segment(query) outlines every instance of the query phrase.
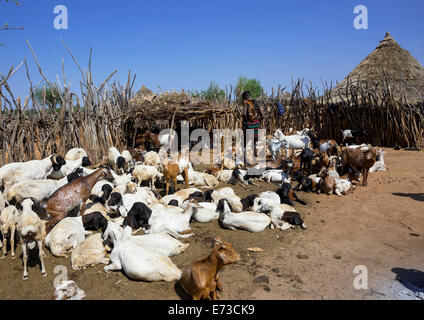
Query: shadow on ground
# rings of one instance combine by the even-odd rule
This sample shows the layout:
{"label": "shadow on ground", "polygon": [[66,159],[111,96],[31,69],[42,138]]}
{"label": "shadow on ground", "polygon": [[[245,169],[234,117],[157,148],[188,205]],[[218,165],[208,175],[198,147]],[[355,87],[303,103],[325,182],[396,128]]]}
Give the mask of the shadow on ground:
{"label": "shadow on ground", "polygon": [[421,292],[424,293],[424,272],[417,270],[413,269],[393,268],[391,271],[396,274],[396,280],[397,280],[404,286],[410,290],[417,293]]}
{"label": "shadow on ground", "polygon": [[424,202],[424,193],[419,193],[415,194],[409,193],[393,193],[393,195],[398,196],[404,197],[408,197],[417,201],[419,201]]}

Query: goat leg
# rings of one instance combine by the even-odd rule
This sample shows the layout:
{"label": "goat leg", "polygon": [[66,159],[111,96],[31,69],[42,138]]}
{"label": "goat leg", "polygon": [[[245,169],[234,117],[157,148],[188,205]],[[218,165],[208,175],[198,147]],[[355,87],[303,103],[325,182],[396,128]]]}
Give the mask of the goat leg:
{"label": "goat leg", "polygon": [[15,227],[13,227],[11,231],[10,241],[11,247],[11,258],[14,259],[15,259],[15,247],[14,249],[15,243],[15,238],[14,240],[15,234]]}
{"label": "goat leg", "polygon": [[27,253],[27,247],[26,242],[23,242],[22,246],[23,256],[24,269],[23,276],[23,280],[27,280],[28,279],[27,262],[28,258]]}
{"label": "goat leg", "polygon": [[369,185],[367,183],[368,173],[368,169],[364,169],[362,173],[363,177],[362,185],[365,186]]}
{"label": "goat leg", "polygon": [[242,182],[237,181],[238,184],[245,189],[246,189],[248,188],[241,183]]}
{"label": "goat leg", "polygon": [[251,180],[250,178],[249,183],[257,187],[258,187],[260,186],[252,181]]}
{"label": "goat leg", "polygon": [[215,278],[216,286],[216,287],[221,293],[225,292],[223,290],[222,284],[219,281],[219,274],[217,274]]}
{"label": "goat leg", "polygon": [[166,181],[166,195],[170,194],[169,193],[169,181]]}
{"label": "goat leg", "polygon": [[41,262],[41,266],[42,270],[41,269],[42,275],[43,277],[47,276],[46,269],[45,271],[44,257],[46,257],[46,255],[42,249],[42,241],[38,241],[39,255],[39,257]]}
{"label": "goat leg", "polygon": [[2,259],[4,259],[6,256],[7,252],[6,247],[7,243],[7,239],[6,235],[3,231],[2,229],[2,233],[3,241],[2,247],[3,245],[3,255]]}

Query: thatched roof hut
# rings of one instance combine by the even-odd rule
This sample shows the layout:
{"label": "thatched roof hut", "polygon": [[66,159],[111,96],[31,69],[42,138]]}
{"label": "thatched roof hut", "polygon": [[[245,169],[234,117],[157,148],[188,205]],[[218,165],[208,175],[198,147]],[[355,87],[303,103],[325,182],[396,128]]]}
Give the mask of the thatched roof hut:
{"label": "thatched roof hut", "polygon": [[392,95],[394,99],[413,104],[423,101],[424,93],[424,67],[406,50],[401,47],[387,31],[384,38],[373,52],[366,57],[350,74],[330,92],[336,101],[341,100],[340,96],[345,97],[350,94],[349,89],[351,85],[372,91],[381,90],[385,88],[390,88]]}
{"label": "thatched roof hut", "polygon": [[212,102],[194,97],[182,90],[181,92],[164,92],[157,94],[143,86],[129,103],[131,117],[136,117],[140,120],[157,121],[167,121],[170,123],[173,118],[175,121],[190,120],[188,121],[198,120],[206,118],[210,119],[218,117],[225,114],[231,110],[227,105],[218,103],[215,101]]}

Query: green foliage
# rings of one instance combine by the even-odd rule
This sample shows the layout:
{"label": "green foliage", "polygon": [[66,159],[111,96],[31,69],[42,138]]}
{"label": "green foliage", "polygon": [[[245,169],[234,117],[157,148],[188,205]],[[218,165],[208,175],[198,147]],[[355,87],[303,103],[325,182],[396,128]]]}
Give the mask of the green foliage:
{"label": "green foliage", "polygon": [[200,92],[192,93],[192,96],[195,97],[207,100],[218,100],[225,99],[226,95],[224,90],[219,88],[219,86],[214,82],[212,80],[210,84],[208,88],[209,89],[203,90]]}
{"label": "green foliage", "polygon": [[255,79],[249,79],[245,77],[240,76],[237,84],[236,91],[240,95],[245,91],[250,91],[253,99],[256,99],[263,94],[263,89],[261,85],[259,80]]}
{"label": "green foliage", "polygon": [[[43,87],[35,89],[34,91],[34,95],[40,105],[46,105],[51,108],[56,108],[57,105],[61,105],[60,94],[59,90],[56,88],[51,89],[51,88],[47,86],[43,86]],[[45,104],[43,99],[44,95],[44,89],[45,91]]]}

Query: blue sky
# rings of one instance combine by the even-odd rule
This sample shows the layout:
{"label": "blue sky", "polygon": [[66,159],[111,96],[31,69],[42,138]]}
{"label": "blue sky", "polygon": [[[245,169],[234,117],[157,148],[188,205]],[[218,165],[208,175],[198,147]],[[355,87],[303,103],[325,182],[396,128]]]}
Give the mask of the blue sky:
{"label": "blue sky", "polygon": [[[266,90],[279,85],[290,86],[291,78],[303,77],[307,80],[312,80],[315,86],[321,88],[321,78],[328,81],[340,81],[364,58],[374,49],[387,31],[422,64],[424,63],[424,0],[385,1],[349,0],[292,1],[248,0],[181,1],[43,0],[19,0],[21,5],[8,4],[0,0],[0,24],[23,25],[24,31],[0,31],[0,40],[5,46],[0,48],[0,73],[6,74],[12,65],[16,66],[26,58],[29,64],[31,76],[34,84],[41,80],[35,62],[25,42],[27,38],[35,51],[47,77],[55,81],[57,74],[62,79],[61,58],[65,60],[65,74],[73,89],[79,92],[80,74],[73,61],[59,40],[63,38],[84,69],[88,67],[89,50],[93,48],[92,68],[95,81],[100,84],[114,69],[118,71],[114,79],[125,83],[129,70],[137,74],[135,90],[143,84],[152,89],[205,89],[212,80],[223,86],[236,83],[240,75],[259,79]],[[354,7],[361,4],[367,6],[369,18],[368,30],[357,30],[353,28]],[[64,5],[68,8],[69,30],[56,30],[53,26],[54,15],[53,10],[56,5]],[[15,75],[10,84],[16,96],[28,96],[28,84],[24,68]]]}

